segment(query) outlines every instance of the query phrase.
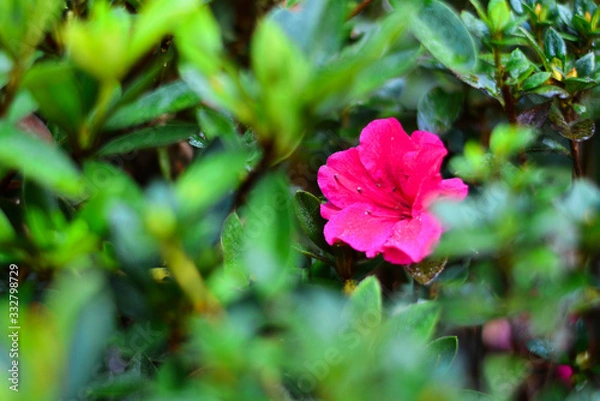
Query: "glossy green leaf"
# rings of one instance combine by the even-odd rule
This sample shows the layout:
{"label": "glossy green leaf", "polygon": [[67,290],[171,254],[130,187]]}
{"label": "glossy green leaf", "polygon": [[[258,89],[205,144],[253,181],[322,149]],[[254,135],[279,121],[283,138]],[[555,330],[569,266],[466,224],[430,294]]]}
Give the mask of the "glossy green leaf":
{"label": "glossy green leaf", "polygon": [[490,21],[491,27],[492,32],[502,32],[511,21],[511,16],[509,7],[505,0],[491,0],[488,4],[488,17]]}
{"label": "glossy green leaf", "polygon": [[81,194],[82,184],[79,173],[76,167],[69,157],[58,147],[30,134],[21,131],[8,123],[0,121],[0,166],[18,170],[30,179],[46,187],[68,196],[77,196]]}
{"label": "glossy green leaf", "polygon": [[462,92],[453,92],[449,93],[438,87],[434,87],[423,96],[419,101],[417,118],[419,129],[433,133],[442,134],[449,130],[461,111],[464,96]]}
{"label": "glossy green leaf", "polygon": [[552,74],[549,72],[540,72],[532,75],[523,81],[522,86],[522,90],[526,91],[534,89],[540,86],[546,82],[550,78]]}
{"label": "glossy green leaf", "polygon": [[135,101],[120,108],[106,123],[105,128],[110,129],[118,129],[138,125],[156,119],[165,115],[175,113],[199,104],[199,100],[196,94],[183,82],[178,81],[160,87],[152,92],[142,96]]}
{"label": "glossy green leaf", "polygon": [[372,325],[378,324],[382,319],[382,300],[381,287],[378,279],[374,276],[369,276],[362,280],[354,290],[351,296],[347,307],[353,321],[358,324],[367,321]]}
{"label": "glossy green leaf", "polygon": [[576,69],[578,77],[585,77],[590,76],[594,72],[595,66],[595,54],[591,52],[579,58],[574,64],[574,68]]}
{"label": "glossy green leaf", "polygon": [[548,28],[544,36],[544,49],[546,57],[550,60],[554,58],[557,58],[561,60],[564,60],[566,56],[566,45],[563,39],[554,28]]}
{"label": "glossy green leaf", "polygon": [[187,140],[198,132],[198,128],[195,124],[173,123],[163,125],[157,125],[139,130],[126,135],[120,136],[104,145],[97,153],[101,156],[106,156],[126,153],[138,150],[168,145]]}
{"label": "glossy green leaf", "polygon": [[304,191],[298,191],[295,195],[294,200],[295,212],[302,228],[311,241],[320,248],[324,250],[328,250],[332,247],[324,240],[324,228],[326,220],[321,217],[320,210],[321,202],[313,195]]}
{"label": "glossy green leaf", "polygon": [[550,111],[549,118],[552,123],[554,129],[562,136],[570,140],[581,142],[591,138],[595,132],[595,124],[593,120],[587,119],[578,120],[571,122],[567,122],[558,106],[553,105]]}
{"label": "glossy green leaf", "polygon": [[428,258],[418,263],[406,265],[404,267],[407,272],[418,282],[423,285],[427,285],[437,277],[443,270],[447,263],[448,259],[446,258],[438,259]]}
{"label": "glossy green leaf", "polygon": [[417,38],[437,60],[452,70],[464,72],[471,72],[475,66],[477,58],[477,51],[473,41],[467,29],[453,10],[445,4],[437,0],[433,0],[422,7],[411,22],[412,32]]}
{"label": "glossy green leaf", "polygon": [[459,344],[457,336],[447,336],[445,337],[441,337],[433,341],[427,345],[427,351],[431,356],[434,362],[434,369],[444,372],[449,370],[458,352],[458,348]]}

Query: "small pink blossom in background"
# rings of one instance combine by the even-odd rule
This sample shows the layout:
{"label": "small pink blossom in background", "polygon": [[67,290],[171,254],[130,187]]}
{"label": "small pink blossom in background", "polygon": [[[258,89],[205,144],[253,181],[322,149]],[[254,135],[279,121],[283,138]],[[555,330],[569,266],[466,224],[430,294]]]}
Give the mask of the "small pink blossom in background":
{"label": "small pink blossom in background", "polygon": [[510,322],[506,319],[495,319],[487,322],[483,325],[482,332],[482,340],[485,345],[491,349],[509,351],[512,347],[512,330]]}
{"label": "small pink blossom in background", "polygon": [[442,179],[440,172],[442,161],[447,151],[440,139],[434,134],[423,131],[416,131],[409,137],[395,118],[373,120],[361,132],[360,143],[357,147],[332,154],[318,172],[318,183],[328,202],[321,206],[321,215],[328,220],[324,230],[325,239],[330,245],[340,240],[371,258],[381,253],[386,261],[397,264],[409,264],[419,262],[432,252],[442,233],[442,226],[435,216],[428,211],[428,207],[435,201],[441,198],[465,199],[469,188],[458,178]]}
{"label": "small pink blossom in background", "polygon": [[558,365],[556,368],[556,374],[560,381],[567,385],[571,385],[571,377],[573,373],[573,370],[571,366],[567,365]]}

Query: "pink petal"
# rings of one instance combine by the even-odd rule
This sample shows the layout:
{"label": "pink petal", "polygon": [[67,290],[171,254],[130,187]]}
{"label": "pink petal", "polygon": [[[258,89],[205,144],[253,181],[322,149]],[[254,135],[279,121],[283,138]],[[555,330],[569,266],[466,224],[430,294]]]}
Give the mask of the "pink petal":
{"label": "pink petal", "polygon": [[407,152],[416,151],[417,149],[398,121],[393,118],[375,120],[368,124],[361,132],[359,150],[360,156],[360,160],[374,180],[385,187],[394,187],[397,183],[397,178],[402,176],[406,166],[404,164],[405,156]]}
{"label": "pink petal", "polygon": [[411,137],[415,144],[419,147],[419,151],[415,154],[412,160],[406,162],[410,162],[411,170],[407,181],[403,184],[405,195],[418,207],[425,201],[424,196],[430,191],[438,186],[441,179],[440,170],[443,159],[447,151],[440,139],[435,135],[431,133],[423,131],[415,131]]}
{"label": "pink petal", "polygon": [[381,252],[383,244],[388,240],[397,222],[400,217],[391,213],[387,210],[375,207],[373,205],[362,203],[356,203],[332,215],[330,219],[325,226],[324,233],[326,241],[332,246],[337,240],[342,241],[349,245],[354,249],[359,251],[366,252],[367,257],[372,257]]}
{"label": "pink petal", "polygon": [[383,246],[383,255],[384,259],[392,263],[399,264],[407,264],[419,262],[433,251],[433,247],[440,239],[442,232],[442,227],[435,217],[427,213],[422,213],[418,217],[401,221],[396,224],[393,229],[393,233]]}
{"label": "pink petal", "polygon": [[360,161],[358,148],[352,148],[345,151],[337,152],[331,155],[328,159],[326,165],[321,167],[318,172],[317,180],[320,188],[327,200],[337,207],[341,209],[358,202],[371,203],[393,207],[393,200],[390,198],[377,186]]}
{"label": "pink petal", "polygon": [[322,204],[320,206],[320,210],[321,216],[325,219],[329,220],[334,214],[339,212],[341,209],[337,207],[330,202],[326,202],[328,203]]}
{"label": "pink petal", "polygon": [[468,186],[459,178],[448,179],[442,180],[439,187],[440,193],[440,197],[453,199],[458,200],[463,200],[467,196],[468,192]]}

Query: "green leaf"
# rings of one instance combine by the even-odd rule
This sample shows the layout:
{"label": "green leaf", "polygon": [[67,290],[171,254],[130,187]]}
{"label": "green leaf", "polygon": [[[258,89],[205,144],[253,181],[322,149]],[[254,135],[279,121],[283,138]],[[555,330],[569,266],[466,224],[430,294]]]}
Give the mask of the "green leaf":
{"label": "green leaf", "polygon": [[589,77],[577,78],[569,77],[564,80],[565,88],[569,93],[574,94],[578,92],[590,89],[595,87],[599,85],[598,81]]}
{"label": "green leaf", "polygon": [[506,26],[510,23],[511,19],[511,14],[508,5],[505,0],[491,0],[488,4],[488,16],[491,24],[491,28],[492,32],[502,32]]}
{"label": "green leaf", "polygon": [[563,39],[557,31],[552,28],[548,28],[544,36],[544,51],[547,59],[551,60],[554,58],[558,58],[564,62],[566,55],[566,45]]}
{"label": "green leaf", "polygon": [[46,187],[68,196],[79,196],[82,189],[80,175],[75,165],[65,153],[59,148],[27,133],[21,131],[6,122],[0,121],[0,166],[21,171],[27,177]]}
{"label": "green leaf", "polygon": [[97,84],[87,76],[77,72],[71,64],[63,63],[45,62],[37,65],[28,71],[23,82],[24,88],[28,89],[38,104],[41,114],[50,122],[57,124],[70,134],[76,133],[82,125],[86,115],[91,109],[95,101],[97,90]]}
{"label": "green leaf", "polygon": [[450,69],[462,72],[468,72],[474,69],[477,58],[477,51],[469,32],[454,11],[447,5],[437,0],[433,0],[422,7],[411,22],[412,32],[417,38],[437,60]]}
{"label": "green leaf", "polygon": [[198,110],[197,117],[203,134],[210,140],[220,137],[229,145],[234,148],[240,145],[241,141],[241,138],[236,129],[235,122],[231,116],[208,108],[203,107]]}
{"label": "green leaf", "polygon": [[61,387],[63,391],[62,398],[69,399],[77,396],[88,382],[107,344],[114,327],[113,317],[115,312],[111,295],[102,276],[97,272],[85,271],[74,274],[66,274],[59,277],[48,301],[49,307],[56,319],[56,327],[58,335],[65,347],[66,355],[66,370]]}
{"label": "green leaf", "polygon": [[342,44],[343,35],[344,13],[342,12],[347,4],[347,0],[308,0],[303,2],[299,10],[293,10],[282,8],[276,9],[270,17],[280,25],[290,39],[295,41],[309,59],[313,60],[316,64],[320,64],[333,54],[339,51]]}
{"label": "green leaf", "polygon": [[593,52],[590,52],[577,60],[574,64],[574,68],[576,69],[578,77],[586,77],[590,76],[593,72],[595,68],[595,56]]}
{"label": "green leaf", "polygon": [[595,125],[593,120],[587,119],[578,120],[571,122],[567,122],[562,112],[558,106],[553,105],[550,110],[549,119],[551,122],[554,129],[562,136],[570,140],[581,142],[591,138],[595,132]]}
{"label": "green leaf", "polygon": [[365,321],[369,321],[372,325],[380,323],[382,318],[382,300],[381,287],[378,280],[375,276],[368,276],[367,278],[363,279],[355,289],[350,298],[347,308],[353,321],[359,324]]}
{"label": "green leaf", "polygon": [[194,124],[173,123],[165,125],[157,125],[139,130],[126,135],[121,136],[103,146],[98,152],[98,156],[106,156],[126,153],[138,150],[168,145],[187,140],[199,131],[198,127]]}
{"label": "green leaf", "polygon": [[493,154],[503,159],[522,151],[535,139],[535,132],[531,129],[527,127],[522,127],[505,124],[499,124],[493,131],[490,138],[490,149]]}
{"label": "green leaf", "polygon": [[15,232],[10,222],[3,211],[0,208],[0,243],[7,243],[15,238]]}
{"label": "green leaf", "polygon": [[483,368],[486,381],[490,389],[492,396],[497,399],[511,399],[514,392],[525,378],[529,369],[526,361],[511,355],[490,355],[485,359]]}
{"label": "green leaf", "polygon": [[464,96],[462,92],[457,92],[449,93],[438,87],[434,87],[423,96],[419,101],[417,119],[419,129],[439,134],[443,134],[449,130],[461,111]]}
{"label": "green leaf", "polygon": [[177,182],[175,188],[182,215],[187,216],[196,215],[218,200],[229,191],[235,188],[236,184],[240,182],[246,170],[246,154],[239,152],[226,152],[204,156],[196,159],[187,169]]}
{"label": "green leaf", "polygon": [[462,11],[460,16],[462,21],[470,32],[471,34],[480,39],[489,35],[489,29],[487,25],[482,21],[471,13],[467,11]]}
{"label": "green leaf", "polygon": [[458,352],[458,338],[455,336],[447,336],[445,337],[441,337],[433,341],[427,345],[427,351],[435,362],[434,365],[434,369],[444,372],[447,372],[450,368]]}
{"label": "green leaf", "polygon": [[545,85],[533,89],[527,92],[527,94],[534,94],[539,95],[546,98],[550,98],[557,97],[561,99],[566,99],[570,96],[568,92],[561,88],[557,86],[551,85]]}
{"label": "green leaf", "polygon": [[242,250],[243,244],[243,237],[244,229],[239,217],[236,213],[231,213],[224,222],[222,235],[221,236],[221,244],[223,252],[224,266],[225,271],[229,274],[233,275],[241,281],[248,283],[248,278],[243,269],[243,254]]}
{"label": "green leaf", "polygon": [[324,227],[327,221],[321,217],[320,210],[321,202],[313,195],[304,191],[299,191],[295,193],[294,201],[295,211],[302,228],[311,241],[320,248],[324,250],[330,250],[331,246],[324,240]]}
{"label": "green leaf", "polygon": [[508,72],[512,78],[517,79],[523,79],[527,76],[533,71],[534,67],[533,65],[520,49],[517,48],[511,52],[509,59],[506,64],[505,67]]}
{"label": "green leaf", "polygon": [[182,81],[178,81],[160,87],[154,91],[143,96],[131,103],[120,108],[107,122],[105,126],[106,129],[118,129],[138,125],[152,120],[167,114],[175,113],[199,104],[199,100],[196,94]]}
{"label": "green leaf", "polygon": [[393,334],[398,336],[411,338],[417,341],[425,342],[429,340],[433,334],[437,323],[440,317],[440,309],[438,304],[432,301],[425,301],[397,307],[390,318],[386,321],[386,325],[391,329]]}
{"label": "green leaf", "polygon": [[0,2],[0,46],[8,50],[12,55],[15,60],[19,60],[25,66],[33,54],[39,42],[43,39],[47,29],[51,26],[52,23],[60,18],[64,2],[60,0],[30,0],[28,1],[4,1]]}
{"label": "green leaf", "polygon": [[257,184],[250,194],[247,207],[244,211],[245,226],[244,233],[244,261],[258,290],[265,296],[273,296],[288,288],[293,281],[294,275],[299,274],[297,267],[298,254],[292,247],[294,232],[294,218],[292,208],[292,200],[289,194],[288,183],[281,173],[274,173],[266,176]]}
{"label": "green leaf", "polygon": [[447,264],[448,258],[436,259],[431,258],[427,258],[421,262],[404,266],[405,270],[418,282],[423,285],[427,285],[439,275],[443,270],[446,264]]}
{"label": "green leaf", "polygon": [[523,81],[522,86],[522,90],[526,91],[534,89],[545,83],[552,75],[550,72],[540,72],[532,75]]}

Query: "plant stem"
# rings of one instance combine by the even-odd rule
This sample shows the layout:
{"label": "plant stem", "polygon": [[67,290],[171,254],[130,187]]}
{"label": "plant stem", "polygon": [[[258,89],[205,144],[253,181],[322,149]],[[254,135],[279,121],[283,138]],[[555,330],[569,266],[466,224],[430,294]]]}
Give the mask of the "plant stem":
{"label": "plant stem", "polygon": [[517,122],[517,118],[515,104],[515,100],[511,92],[510,88],[505,82],[505,76],[504,68],[501,61],[501,53],[499,48],[495,46],[493,49],[493,53],[496,69],[496,83],[501,92],[504,103],[504,107],[508,120],[511,125],[515,125]]}
{"label": "plant stem", "polygon": [[351,19],[362,12],[366,7],[372,3],[372,0],[364,0],[356,6],[350,13],[346,19],[346,20],[350,20]]}
{"label": "plant stem", "polygon": [[21,77],[21,70],[18,64],[15,64],[10,73],[10,77],[8,82],[5,88],[4,96],[0,99],[0,118],[5,117],[16,94],[20,83]]}
{"label": "plant stem", "polygon": [[194,263],[185,253],[181,245],[173,241],[169,241],[162,245],[162,254],[174,278],[184,293],[190,300],[195,310],[201,313],[216,314],[221,311],[221,307],[218,301],[214,296],[207,288],[201,275]]}
{"label": "plant stem", "polygon": [[583,177],[583,171],[581,163],[581,155],[580,150],[579,143],[571,139],[570,144],[571,155],[573,164],[573,173],[575,178],[579,178]]}

